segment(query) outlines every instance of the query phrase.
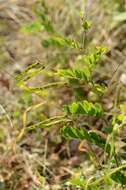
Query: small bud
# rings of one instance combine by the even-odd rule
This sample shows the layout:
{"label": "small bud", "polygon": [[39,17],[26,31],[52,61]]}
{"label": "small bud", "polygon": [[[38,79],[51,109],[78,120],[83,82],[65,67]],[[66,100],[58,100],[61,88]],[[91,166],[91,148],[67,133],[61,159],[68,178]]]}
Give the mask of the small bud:
{"label": "small bud", "polygon": [[85,20],[82,22],[82,26],[85,30],[89,30],[90,29],[92,24],[91,21],[87,20]]}
{"label": "small bud", "polygon": [[82,11],[80,11],[80,17],[83,21],[84,16],[84,12]]}

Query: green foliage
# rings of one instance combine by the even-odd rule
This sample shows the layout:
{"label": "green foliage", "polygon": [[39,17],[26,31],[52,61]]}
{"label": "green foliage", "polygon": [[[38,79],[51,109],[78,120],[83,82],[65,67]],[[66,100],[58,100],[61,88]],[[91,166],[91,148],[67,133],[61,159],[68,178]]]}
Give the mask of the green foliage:
{"label": "green foliage", "polygon": [[75,171],[74,175],[73,175],[69,181],[69,183],[68,181],[66,185],[69,187],[71,185],[75,187],[77,187],[84,188],[86,184],[86,179],[85,178],[80,172],[76,171]]}
{"label": "green foliage", "polygon": [[64,126],[60,131],[63,136],[67,138],[72,138],[82,140],[87,139],[85,140],[91,141],[90,135],[89,134],[85,129],[74,127]]}
{"label": "green foliage", "polygon": [[122,172],[118,171],[116,172],[111,175],[111,177],[114,181],[123,185],[126,185],[126,177]]}
{"label": "green foliage", "polygon": [[84,29],[85,30],[89,30],[91,27],[91,22],[87,20],[85,20],[84,22],[83,20],[82,26]]}
{"label": "green foliage", "polygon": [[55,32],[50,18],[49,17],[49,11],[47,6],[46,5],[45,1],[37,1],[35,8],[35,10],[34,11],[38,18],[36,19],[38,20],[36,20],[31,23],[26,24],[26,25],[21,28],[21,31],[27,33],[35,33],[39,32],[46,31],[49,33],[53,33]]}
{"label": "green foliage", "polygon": [[[105,47],[99,46],[89,49],[85,51],[86,46],[81,47],[81,42],[74,39],[70,39],[69,37],[64,37],[55,30],[50,19],[48,7],[46,5],[44,0],[38,3],[36,12],[40,20],[27,26],[24,30],[29,33],[43,30],[47,32],[47,37],[43,39],[41,43],[44,48],[58,48],[61,53],[61,59],[65,52],[66,49],[74,50],[75,55],[73,57],[72,64],[66,63],[65,67],[63,66],[56,65],[56,67],[46,71],[45,68],[42,64],[38,63],[31,64],[15,77],[17,84],[32,93],[40,95],[46,90],[52,88],[52,90],[56,87],[60,88],[63,87],[67,87],[72,94],[69,101],[62,107],[60,111],[61,115],[48,118],[45,115],[45,119],[37,123],[37,122],[27,127],[26,131],[27,131],[39,128],[45,129],[60,125],[60,131],[63,137],[70,139],[76,139],[80,141],[86,141],[90,148],[90,161],[95,165],[97,171],[93,173],[89,179],[79,177],[71,179],[71,184],[76,187],[76,186],[86,190],[99,190],[105,186],[117,183],[126,186],[126,178],[124,170],[124,167],[121,162],[126,160],[126,138],[123,138],[123,145],[120,152],[117,148],[117,140],[119,136],[119,132],[126,126],[126,108],[125,104],[116,106],[106,112],[102,98],[109,90],[108,86],[95,82],[94,75],[96,67],[102,59],[107,50]],[[30,79],[41,73],[44,74],[46,73],[46,77],[51,77],[51,81],[54,81],[38,87],[30,87],[25,83]],[[84,33],[88,31],[91,26],[91,22],[81,15],[82,28]],[[104,164],[97,159],[97,148],[102,155]],[[114,20],[120,21],[124,21],[125,17],[124,13],[120,13],[122,14]],[[95,127],[95,120],[100,123],[101,121],[100,129],[97,129],[97,124]],[[49,90],[49,101],[53,99]],[[105,118],[109,115],[112,117],[110,121]],[[87,121],[87,129],[84,125]],[[91,98],[92,93],[95,99]],[[106,131],[102,129],[105,127]],[[67,52],[69,57],[69,52]]]}
{"label": "green foliage", "polygon": [[[100,47],[96,47],[98,48],[95,48],[94,52],[90,54],[82,56],[83,55],[78,56],[76,61],[76,65],[72,68],[68,69],[63,69],[58,71],[58,75],[66,79],[76,79],[81,81],[82,80],[88,82],[92,81],[91,80],[91,74],[94,69],[97,65],[97,63],[102,57],[106,51],[106,48]],[[100,88],[99,86],[99,90],[100,92]]]}
{"label": "green foliage", "polygon": [[100,104],[96,103],[94,104],[91,102],[89,102],[85,100],[86,101],[80,102],[74,102],[70,105],[66,105],[65,108],[66,113],[69,114],[74,114],[72,115],[78,114],[82,114],[92,116],[101,116],[103,113],[103,111]]}
{"label": "green foliage", "polygon": [[100,61],[103,56],[107,51],[107,48],[105,47],[95,47],[92,53],[90,53],[86,55],[79,55],[77,58],[77,63],[80,63],[86,65],[92,70],[97,66],[98,61]]}
{"label": "green foliage", "polygon": [[[18,84],[20,84],[28,80],[34,76],[38,73],[39,73],[41,68],[40,69],[40,65],[37,61],[36,63],[32,64],[25,69],[15,76],[15,78]],[[38,67],[39,65],[39,69]]]}
{"label": "green foliage", "polygon": [[20,31],[27,33],[32,33],[39,32],[44,30],[44,26],[40,23],[42,22],[37,21],[33,21],[35,22],[28,24],[20,29],[22,30]]}
{"label": "green foliage", "polygon": [[47,6],[45,1],[43,0],[41,1],[37,1],[35,9],[35,12],[39,19],[45,30],[46,31],[50,33],[56,32],[55,31],[50,18],[49,15],[49,11],[48,6]]}
{"label": "green foliage", "polygon": [[58,75],[66,79],[75,79],[79,80],[88,81],[86,82],[90,81],[91,77],[91,75],[90,71],[88,67],[85,67],[81,68],[77,68],[67,69],[63,69],[58,71]]}
{"label": "green foliage", "polygon": [[43,40],[42,43],[43,47],[48,48],[50,46],[52,46],[65,47],[65,46],[75,48],[79,48],[80,46],[79,42],[78,42],[74,40],[69,39],[58,36],[54,37],[55,36],[51,37],[48,39]]}
{"label": "green foliage", "polygon": [[86,19],[84,13],[82,12],[81,11],[80,15],[82,23],[82,28],[86,31],[90,29],[92,24],[91,21]]}
{"label": "green foliage", "polygon": [[105,92],[107,88],[104,84],[99,85],[101,84],[94,84],[92,91],[96,94],[101,95],[103,95]]}
{"label": "green foliage", "polygon": [[[91,143],[96,145],[101,148],[105,149],[106,143],[105,139],[104,139],[99,135],[96,133],[92,131],[86,132],[88,131],[83,128],[72,127],[68,126],[65,126],[60,130],[62,135],[67,138],[71,138],[81,140],[86,140]],[[106,148],[107,152],[109,152],[110,148],[110,145],[108,145],[107,150]]]}

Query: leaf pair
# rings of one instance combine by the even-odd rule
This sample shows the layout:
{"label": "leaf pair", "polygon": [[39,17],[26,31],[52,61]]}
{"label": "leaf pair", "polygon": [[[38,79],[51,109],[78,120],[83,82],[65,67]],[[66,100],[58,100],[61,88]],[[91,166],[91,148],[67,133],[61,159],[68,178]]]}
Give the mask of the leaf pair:
{"label": "leaf pair", "polygon": [[81,102],[74,102],[70,105],[66,105],[65,108],[66,113],[69,114],[74,114],[72,115],[78,114],[82,114],[92,116],[100,116],[104,113],[103,112],[101,105],[97,103],[93,104],[93,103],[86,100],[85,100]]}
{"label": "leaf pair", "polygon": [[65,78],[68,79],[75,79],[79,80],[88,81],[86,82],[90,81],[91,77],[91,74],[89,69],[87,68],[89,67],[82,67],[84,68],[79,68],[67,69],[63,69],[58,71],[58,75],[60,75],[60,76]]}
{"label": "leaf pair", "polygon": [[80,48],[80,46],[79,42],[76,41],[71,39],[58,36],[55,36],[51,37],[42,41],[42,44],[44,48],[47,48],[51,46],[65,47],[68,46],[66,47],[76,48],[76,49]]}
{"label": "leaf pair", "polygon": [[92,131],[88,131],[83,128],[73,127],[68,126],[64,126],[61,130],[61,133],[64,137],[69,138],[81,140],[86,140],[91,143],[96,145],[101,148],[105,149],[106,152],[109,152],[110,150],[110,146],[108,143],[106,148],[106,140],[101,137],[101,136],[96,133]]}
{"label": "leaf pair", "polygon": [[100,61],[103,55],[106,53],[107,49],[104,47],[96,47],[93,51],[93,52],[87,55],[79,55],[77,58],[77,62],[76,60],[77,64],[83,64],[88,66],[91,71],[96,67],[98,61]]}
{"label": "leaf pair", "polygon": [[15,78],[17,82],[18,85],[22,85],[22,84],[38,74],[44,69],[44,66],[42,65],[38,62],[35,63],[30,65],[18,74],[17,74]]}

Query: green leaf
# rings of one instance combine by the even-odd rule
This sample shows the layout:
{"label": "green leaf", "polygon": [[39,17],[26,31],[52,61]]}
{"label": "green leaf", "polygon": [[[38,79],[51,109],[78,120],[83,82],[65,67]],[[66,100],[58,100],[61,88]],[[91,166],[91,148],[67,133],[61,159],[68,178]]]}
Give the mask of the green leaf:
{"label": "green leaf", "polygon": [[76,40],[69,39],[59,36],[53,36],[55,37],[51,37],[42,41],[42,44],[44,48],[47,48],[51,46],[66,47],[67,46],[73,48],[78,48],[76,49],[80,48],[80,46],[79,42],[75,41]]}
{"label": "green leaf", "polygon": [[91,72],[96,66],[98,61],[100,61],[103,55],[107,52],[107,49],[108,48],[99,46],[97,47],[92,51],[93,52],[86,55],[79,55],[77,58],[76,63],[79,64],[87,65],[90,69]]}
{"label": "green leaf", "polygon": [[103,111],[100,104],[96,103],[94,104],[91,102],[89,102],[85,100],[86,101],[78,102],[74,102],[70,105],[65,106],[65,110],[67,113],[68,114],[73,114],[73,115],[77,114],[81,114],[93,116],[101,116],[103,113]]}
{"label": "green leaf", "polygon": [[84,68],[79,68],[67,69],[63,69],[58,71],[58,75],[60,75],[60,76],[65,78],[68,79],[75,79],[87,81],[90,81],[91,77],[91,74],[89,69],[87,68],[89,67],[82,67]]}
{"label": "green leaf", "polygon": [[21,31],[26,33],[30,33],[42,31],[44,30],[44,26],[42,25],[40,21],[34,21],[34,22],[26,25],[21,28]]}
{"label": "green leaf", "polygon": [[73,114],[78,112],[79,104],[73,103],[70,109],[71,113],[73,113]]}
{"label": "green leaf", "polygon": [[92,131],[88,131],[83,128],[73,127],[68,126],[64,126],[60,131],[61,133],[65,138],[82,140],[86,140],[91,143],[94,144],[103,149],[105,149],[105,151],[109,153],[110,151],[110,145],[108,144],[106,148],[106,140],[101,137],[101,136],[96,133]]}
{"label": "green leaf", "polygon": [[74,186],[75,187],[80,187],[84,188],[86,184],[86,180],[85,177],[80,174],[79,174],[75,172],[75,173],[71,178],[69,181],[70,185]]}
{"label": "green leaf", "polygon": [[44,68],[44,66],[37,62],[33,64],[32,64],[26,68],[18,74],[15,76],[15,77],[17,84],[18,85],[22,85],[22,84],[30,79],[36,75],[40,73],[41,73],[41,72]]}
{"label": "green leaf", "polygon": [[101,137],[100,135],[96,134],[96,133],[91,131],[90,134],[91,140],[92,138],[92,143],[104,149],[105,148],[106,140],[102,138]]}
{"label": "green leaf", "polygon": [[81,11],[80,14],[81,19],[82,23],[82,25],[83,29],[87,31],[88,30],[91,28],[92,22],[89,20],[87,20],[85,15],[83,11]]}
{"label": "green leaf", "polygon": [[118,171],[114,173],[111,175],[111,177],[114,181],[123,185],[126,185],[126,176],[120,171]]}
{"label": "green leaf", "polygon": [[44,27],[44,28],[48,33],[52,33],[56,31],[54,29],[52,23],[52,22],[49,16],[48,6],[46,5],[45,1],[37,1],[35,9],[35,12],[37,16],[41,22],[41,23]]}
{"label": "green leaf", "polygon": [[85,140],[91,141],[90,136],[86,130],[81,128],[74,127],[64,126],[60,131],[63,136],[67,138],[72,138],[82,140],[87,139]]}
{"label": "green leaf", "polygon": [[94,84],[93,89],[92,89],[94,93],[101,95],[104,94],[104,93],[107,88],[104,84],[102,85],[98,84]]}

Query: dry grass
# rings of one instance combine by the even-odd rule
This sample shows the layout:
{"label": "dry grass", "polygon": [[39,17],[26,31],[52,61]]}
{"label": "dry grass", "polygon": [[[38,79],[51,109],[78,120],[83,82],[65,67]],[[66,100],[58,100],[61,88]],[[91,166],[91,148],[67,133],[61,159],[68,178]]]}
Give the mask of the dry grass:
{"label": "dry grass", "polygon": [[[0,53],[1,51],[0,60],[1,75],[0,78],[0,122],[1,120],[0,129],[0,190],[38,190],[42,189],[47,190],[62,190],[63,188],[62,183],[73,174],[77,167],[82,168],[82,173],[85,168],[88,170],[88,162],[85,162],[85,154],[80,152],[78,149],[78,142],[75,141],[67,142],[58,135],[59,126],[50,132],[50,129],[44,130],[39,130],[25,134],[17,142],[17,138],[22,131],[23,123],[22,116],[29,106],[42,102],[42,100],[34,95],[28,95],[21,92],[21,90],[16,87],[13,76],[16,71],[21,70],[31,63],[37,60],[44,62],[47,60],[48,55],[55,56],[56,52],[51,50],[46,51],[42,48],[40,39],[43,39],[47,34],[39,32],[36,34],[25,34],[20,31],[20,28],[36,19],[36,17],[32,10],[34,9],[36,0],[25,1],[23,0],[4,0],[0,2]],[[106,5],[97,0],[93,3],[89,0],[87,11],[88,17],[92,20],[93,26],[89,34],[90,42],[90,46],[97,44],[104,44],[109,47],[110,50],[106,56],[104,61],[97,72],[102,73],[103,77],[107,72],[107,77],[111,77],[119,65],[121,65],[115,74],[113,80],[119,80],[120,75],[124,72],[126,65],[125,56],[126,58],[126,24],[119,23],[116,27],[112,28],[113,16],[116,9],[113,4],[112,6]],[[80,28],[79,17],[79,13],[82,8],[83,2],[82,0],[75,1],[75,0],[66,1],[58,0],[48,0],[51,18],[57,30],[64,35],[73,36],[79,39],[81,32]],[[28,113],[27,121],[27,125],[32,124],[33,121],[41,120],[44,117],[42,113],[46,113],[47,116],[60,114],[59,108],[62,101],[65,102],[72,96],[65,94],[68,89],[58,90],[59,106],[55,100],[57,97],[52,100],[47,100],[47,104],[40,107],[37,111],[33,110]],[[31,82],[35,85],[42,81],[39,77]],[[110,104],[112,99],[106,100],[106,104]],[[72,60],[68,59],[68,64],[71,64]],[[126,95],[122,93],[122,99],[124,99]],[[91,171],[86,172],[90,172],[94,169],[90,165]],[[57,108],[52,110],[52,106]],[[61,99],[64,93],[63,101]],[[43,79],[45,83],[46,78]]]}

